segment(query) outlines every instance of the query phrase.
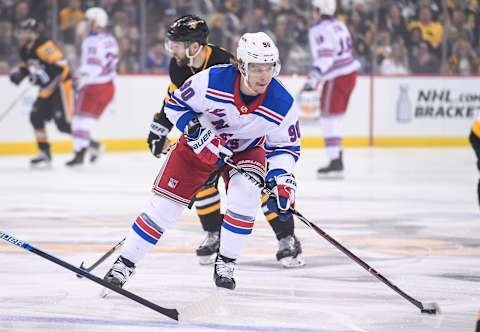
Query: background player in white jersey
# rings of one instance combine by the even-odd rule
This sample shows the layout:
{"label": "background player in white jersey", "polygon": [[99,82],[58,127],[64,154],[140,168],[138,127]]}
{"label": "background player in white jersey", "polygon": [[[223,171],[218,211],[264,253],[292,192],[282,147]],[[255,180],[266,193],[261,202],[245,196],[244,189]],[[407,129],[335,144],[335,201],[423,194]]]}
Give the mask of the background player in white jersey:
{"label": "background player in white jersey", "polygon": [[356,82],[356,73],[361,64],[352,56],[352,41],[350,33],[344,23],[333,18],[336,8],[336,0],[313,0],[313,5],[316,10],[316,20],[309,30],[309,41],[313,62],[313,68],[304,87],[305,90],[311,90],[321,86],[321,125],[327,152],[330,162],[328,166],[318,169],[318,176],[341,176],[344,168],[343,159],[342,143],[344,134],[343,120],[348,104],[349,99]]}
{"label": "background player in white jersey", "polygon": [[92,7],[87,10],[85,15],[87,20],[89,32],[88,36],[82,41],[81,65],[77,72],[77,80],[80,91],[77,100],[72,126],[72,133],[74,140],[74,157],[65,164],[71,167],[83,164],[86,152],[90,149],[90,162],[94,162],[98,157],[101,148],[100,143],[92,139],[90,135],[90,130],[92,126],[100,117],[113,98],[114,94],[114,86],[113,81],[116,75],[116,69],[119,58],[119,52],[118,45],[114,37],[106,31],[108,21],[108,17],[106,13],[102,8],[96,7]]}
{"label": "background player in white jersey", "polygon": [[223,156],[230,156],[239,165],[260,181],[266,181],[276,194],[276,198],[270,198],[269,207],[279,213],[289,213],[289,208],[294,204],[296,185],[292,172],[300,152],[297,112],[292,108],[293,98],[275,77],[280,69],[278,50],[269,36],[260,32],[246,34],[241,37],[237,51],[238,69],[232,65],[218,65],[205,70],[193,76],[171,95],[165,109],[167,117],[183,134],[168,156],[153,185],[153,195],[143,211],[134,222],[128,234],[120,256],[105,276],[105,280],[121,287],[134,270],[135,266],[158,241],[164,232],[173,225],[209,176],[220,168],[227,187],[227,206],[221,230],[220,247],[214,266],[214,279],[216,286],[231,289],[235,289],[234,271],[235,263],[245,245],[246,237],[252,232],[255,216],[260,204],[260,190],[247,179],[223,163]]}
{"label": "background player in white jersey", "polygon": [[[167,95],[160,111],[154,115],[147,141],[152,154],[158,158],[165,152],[170,145],[167,136],[173,126],[165,114],[165,106],[172,93],[194,74],[218,64],[227,64],[235,62],[233,55],[221,48],[208,43],[209,28],[204,19],[193,15],[185,15],[174,21],[167,29],[167,48],[173,56],[170,62],[169,71],[171,82],[168,88]],[[224,217],[221,213],[220,194],[217,188],[220,172],[215,172],[195,196],[195,207],[203,229],[206,233],[206,237],[196,251],[200,265],[213,264],[220,245],[220,235],[221,225]],[[281,220],[281,216],[274,212],[269,210],[267,204],[267,196],[262,198],[262,208],[266,219],[276,235],[279,248],[275,256],[282,266],[290,268],[301,267],[305,263],[301,255],[302,251],[301,244],[294,232],[294,223],[293,216],[289,216],[286,220]]]}

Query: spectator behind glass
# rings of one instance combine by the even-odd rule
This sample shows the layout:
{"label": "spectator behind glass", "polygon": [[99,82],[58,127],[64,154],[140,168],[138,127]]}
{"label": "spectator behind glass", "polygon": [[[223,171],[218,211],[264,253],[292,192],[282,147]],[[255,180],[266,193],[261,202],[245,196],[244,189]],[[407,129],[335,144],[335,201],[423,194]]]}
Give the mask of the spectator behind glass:
{"label": "spectator behind glass", "polygon": [[13,22],[14,26],[17,26],[23,21],[30,17],[30,6],[28,2],[24,1],[21,1],[16,4],[14,12]]}
{"label": "spectator behind glass", "polygon": [[389,31],[392,39],[396,40],[400,39],[407,43],[408,39],[408,31],[403,17],[400,9],[397,5],[392,5],[386,18],[385,24],[385,28]]}
{"label": "spectator behind glass", "polygon": [[453,53],[449,59],[448,64],[448,74],[458,74],[465,75],[477,73],[479,68],[479,59],[477,55],[473,50],[468,40],[463,38],[457,41],[454,45],[453,49]]}
{"label": "spectator behind glass", "polygon": [[156,40],[151,46],[145,58],[144,67],[145,71],[152,73],[165,73],[169,71],[170,56],[166,53],[163,40]]}
{"label": "spectator behind glass", "polygon": [[375,51],[377,58],[377,64],[380,65],[383,61],[384,59],[390,55],[392,49],[391,48],[391,39],[389,31],[385,30],[378,32],[377,39],[377,47]]}
{"label": "spectator behind glass", "polygon": [[429,7],[424,6],[420,8],[419,17],[419,21],[412,21],[409,25],[410,30],[417,28],[421,30],[422,39],[430,43],[430,44],[434,50],[439,49],[443,36],[443,26],[438,22],[432,21],[432,15],[431,11]]}
{"label": "spectator behind glass", "polygon": [[371,51],[370,47],[363,38],[359,38],[354,41],[354,55],[357,60],[361,63],[361,66],[359,70],[359,73],[371,73],[372,71],[371,55]]}
{"label": "spectator behind glass", "polygon": [[210,16],[209,21],[209,29],[210,31],[208,39],[211,44],[226,48],[227,48],[227,39],[224,32],[225,28],[225,21],[224,14],[219,12],[215,12]]}
{"label": "spectator behind glass", "polygon": [[438,73],[440,70],[440,63],[438,59],[433,52],[430,45],[427,41],[422,40],[419,45],[417,54],[413,57],[411,61],[410,66],[412,73]]}
{"label": "spectator behind glass", "polygon": [[385,75],[394,74],[409,74],[408,65],[406,51],[403,41],[396,41],[392,46],[392,50],[389,56],[382,61],[380,69],[380,73]]}
{"label": "spectator behind glass", "polygon": [[83,11],[80,6],[80,0],[69,0],[68,5],[61,10],[59,15],[60,17],[60,27],[61,39],[64,43],[69,44],[75,44],[76,27],[79,22],[83,21],[85,16]]}

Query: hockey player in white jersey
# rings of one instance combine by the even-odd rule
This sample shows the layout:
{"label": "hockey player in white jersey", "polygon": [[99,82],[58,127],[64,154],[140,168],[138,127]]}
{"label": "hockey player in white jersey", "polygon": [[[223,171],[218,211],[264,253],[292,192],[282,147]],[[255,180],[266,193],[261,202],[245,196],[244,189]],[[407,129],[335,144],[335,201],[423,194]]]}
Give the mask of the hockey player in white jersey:
{"label": "hockey player in white jersey", "polygon": [[269,186],[276,193],[276,198],[270,198],[269,207],[279,213],[288,214],[295,200],[296,183],[292,172],[300,153],[300,136],[297,111],[292,108],[293,98],[275,77],[280,71],[278,50],[269,36],[260,32],[244,34],[240,39],[237,51],[238,68],[230,64],[211,67],[191,77],[178,89],[173,92],[165,108],[166,116],[183,134],[168,156],[153,185],[153,195],[135,221],[128,233],[120,256],[106,275],[104,279],[121,288],[134,271],[135,266],[160,239],[163,233],[175,224],[185,207],[189,206],[192,199],[211,173],[220,168],[227,188],[227,204],[220,235],[220,248],[214,266],[214,280],[217,287],[235,289],[234,271],[235,265],[248,236],[252,231],[256,214],[260,205],[260,190],[247,179],[223,163],[223,157],[230,156],[238,165]]}
{"label": "hockey player in white jersey", "polygon": [[89,150],[90,156],[90,162],[96,161],[101,149],[100,143],[92,139],[90,135],[90,130],[92,126],[100,117],[113,98],[114,94],[114,86],[113,81],[116,75],[116,69],[119,58],[119,52],[118,45],[114,37],[106,31],[108,21],[108,17],[106,13],[102,8],[96,7],[92,7],[87,10],[85,15],[88,23],[89,33],[82,43],[81,61],[81,65],[77,72],[77,84],[80,91],[77,100],[72,126],[72,133],[74,141],[74,157],[65,164],[70,167],[83,164],[86,152]]}
{"label": "hockey player in white jersey", "polygon": [[342,143],[344,134],[343,121],[350,97],[356,82],[357,71],[360,67],[360,63],[352,56],[352,39],[349,31],[344,23],[333,18],[336,8],[336,0],[313,0],[313,5],[316,9],[317,19],[309,30],[309,41],[313,62],[313,68],[303,90],[321,89],[321,98],[320,102],[321,116],[320,121],[324,138],[326,149],[330,162],[328,166],[318,169],[318,176],[343,177],[343,160]]}

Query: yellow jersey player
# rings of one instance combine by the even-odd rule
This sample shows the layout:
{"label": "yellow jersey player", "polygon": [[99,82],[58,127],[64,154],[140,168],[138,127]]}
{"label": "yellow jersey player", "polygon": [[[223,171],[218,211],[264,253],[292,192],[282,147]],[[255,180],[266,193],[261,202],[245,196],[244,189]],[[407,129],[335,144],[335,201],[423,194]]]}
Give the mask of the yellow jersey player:
{"label": "yellow jersey player", "polygon": [[[199,17],[191,15],[186,15],[173,22],[167,29],[166,48],[173,56],[170,63],[169,72],[171,83],[168,89],[166,100],[170,98],[171,94],[189,78],[199,72],[218,64],[226,64],[235,62],[233,55],[223,49],[207,43],[209,31],[206,21]],[[197,212],[203,229],[208,234],[196,251],[201,265],[213,263],[220,244],[219,234],[223,218],[220,209],[220,197],[217,185],[220,173],[216,172],[209,179],[204,186],[196,195],[194,200]],[[300,241],[294,236],[294,221],[291,215],[285,220],[280,220],[278,214],[269,210],[267,206],[267,197],[263,197],[262,202],[262,209],[279,242],[279,249],[276,255],[278,261],[285,267],[297,267],[305,265],[301,255],[302,251]],[[157,157],[167,152],[170,145],[167,136],[173,126],[164,113],[165,101],[161,111],[155,114],[147,141],[152,154]]]}
{"label": "yellow jersey player", "polygon": [[71,134],[70,122],[73,111],[73,90],[70,69],[61,51],[55,42],[40,35],[37,20],[30,18],[21,22],[18,31],[18,35],[21,47],[20,52],[21,63],[10,72],[10,80],[15,84],[19,85],[24,78],[29,77],[31,83],[39,87],[38,95],[33,105],[30,115],[30,121],[34,129],[34,133],[40,153],[30,161],[32,166],[49,166],[51,162],[51,152],[46,130],[46,124],[50,119],[54,121],[60,132]]}

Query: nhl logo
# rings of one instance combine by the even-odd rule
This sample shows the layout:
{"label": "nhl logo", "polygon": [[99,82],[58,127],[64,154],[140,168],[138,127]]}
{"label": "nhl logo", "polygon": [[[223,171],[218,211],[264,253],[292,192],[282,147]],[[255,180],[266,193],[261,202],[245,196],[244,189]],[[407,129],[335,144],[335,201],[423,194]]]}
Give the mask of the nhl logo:
{"label": "nhl logo", "polygon": [[170,178],[168,182],[168,186],[173,189],[175,189],[178,183],[178,180],[174,179],[175,178]]}
{"label": "nhl logo", "polygon": [[240,108],[241,113],[247,113],[248,111],[248,107],[244,105]]}

